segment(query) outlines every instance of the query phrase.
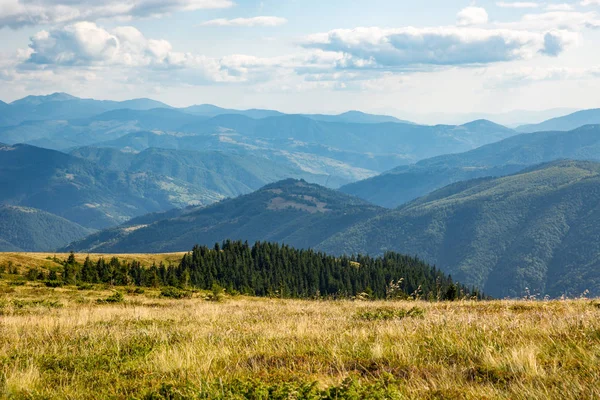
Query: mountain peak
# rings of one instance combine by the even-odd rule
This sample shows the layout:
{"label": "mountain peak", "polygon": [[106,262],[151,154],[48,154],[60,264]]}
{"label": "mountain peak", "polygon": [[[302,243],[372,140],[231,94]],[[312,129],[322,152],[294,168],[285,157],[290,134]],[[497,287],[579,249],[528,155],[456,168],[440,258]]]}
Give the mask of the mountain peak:
{"label": "mountain peak", "polygon": [[506,130],[510,130],[510,129],[502,125],[498,124],[486,119],[478,119],[462,125],[460,126],[465,127],[471,129],[479,129],[484,128],[488,129],[490,128]]}
{"label": "mountain peak", "polygon": [[65,101],[74,100],[78,98],[63,92],[57,92],[47,95],[43,95],[37,96],[31,95],[21,99],[15,101],[10,104],[14,105],[36,105],[48,102]]}

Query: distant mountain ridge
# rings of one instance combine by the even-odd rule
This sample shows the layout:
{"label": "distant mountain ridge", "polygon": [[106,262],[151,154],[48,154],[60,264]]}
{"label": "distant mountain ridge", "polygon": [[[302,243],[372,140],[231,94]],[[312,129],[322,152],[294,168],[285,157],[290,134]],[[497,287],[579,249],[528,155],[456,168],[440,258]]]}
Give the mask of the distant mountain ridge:
{"label": "distant mountain ridge", "polygon": [[590,125],[568,132],[543,132],[517,135],[464,153],[443,155],[420,161],[413,165],[401,166],[378,176],[344,186],[340,189],[346,193],[360,197],[375,204],[391,208],[396,207],[442,187],[458,181],[490,176],[503,176],[515,173],[530,166],[559,159],[590,160],[600,161],[600,125]]}
{"label": "distant mountain ridge", "polygon": [[523,125],[516,128],[517,131],[525,133],[547,131],[569,131],[587,125],[600,124],[600,108],[592,109],[578,111],[564,116],[551,119],[538,124]]}

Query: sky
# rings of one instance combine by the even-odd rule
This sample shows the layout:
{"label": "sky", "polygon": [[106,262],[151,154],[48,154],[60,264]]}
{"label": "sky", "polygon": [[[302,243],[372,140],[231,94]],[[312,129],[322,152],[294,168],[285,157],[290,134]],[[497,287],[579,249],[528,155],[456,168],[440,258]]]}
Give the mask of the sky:
{"label": "sky", "polygon": [[600,0],[551,1],[353,0],[0,0],[0,99],[9,102],[25,96],[64,92],[81,97],[119,100],[148,97],[176,106],[208,103],[231,108],[267,108],[290,112],[341,112],[353,109],[410,117],[476,113],[502,113],[514,110],[538,110],[600,107]]}

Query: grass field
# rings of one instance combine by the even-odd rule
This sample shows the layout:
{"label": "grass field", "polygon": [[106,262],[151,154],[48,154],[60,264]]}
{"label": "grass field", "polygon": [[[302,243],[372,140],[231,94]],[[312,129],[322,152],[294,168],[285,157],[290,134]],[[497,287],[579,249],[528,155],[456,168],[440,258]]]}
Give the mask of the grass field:
{"label": "grass field", "polygon": [[[62,266],[54,260],[66,260],[70,254],[60,253],[40,253],[8,252],[4,253],[0,252],[0,265],[6,265],[10,262],[20,270],[25,270],[28,268],[41,268],[48,269]],[[159,264],[161,261],[168,265],[169,263],[178,264],[185,253],[185,252],[180,253],[148,254],[84,254],[75,253],[76,262],[83,263],[86,257],[89,256],[91,260],[96,261],[102,257],[108,260],[112,257],[116,257],[123,261],[138,261],[144,266],[149,266],[154,263]]]}
{"label": "grass field", "polygon": [[160,297],[157,289],[138,294],[127,288],[118,288],[125,294],[123,302],[104,303],[115,291],[101,286],[79,290],[75,287],[49,288],[42,284],[1,281],[0,286],[0,398],[55,399],[140,398],[155,399],[219,398],[292,399],[387,399],[600,399],[600,302],[587,299],[545,302],[509,301],[436,303],[412,302],[312,301],[226,297],[221,302],[209,301],[199,292],[189,299],[173,300]]}

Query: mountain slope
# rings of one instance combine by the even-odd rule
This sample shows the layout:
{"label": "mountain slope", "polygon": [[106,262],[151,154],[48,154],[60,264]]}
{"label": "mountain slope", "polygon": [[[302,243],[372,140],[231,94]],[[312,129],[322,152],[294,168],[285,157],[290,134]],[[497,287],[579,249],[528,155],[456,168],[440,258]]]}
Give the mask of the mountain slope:
{"label": "mountain slope", "polygon": [[15,251],[48,252],[89,235],[92,231],[58,216],[36,209],[30,208],[0,205],[0,251]]}
{"label": "mountain slope", "polygon": [[203,152],[149,148],[139,153],[127,153],[111,148],[84,147],[74,150],[71,154],[88,160],[103,166],[108,169],[132,173],[150,173],[186,182],[193,187],[217,193],[223,198],[228,197],[236,197],[243,194],[247,194],[267,184],[288,178],[304,178],[310,181],[319,182],[325,181],[328,177],[310,174],[299,169],[271,161],[267,158],[244,154],[229,154],[222,152]]}
{"label": "mountain slope", "polygon": [[384,210],[353,197],[315,185],[296,180],[284,180],[264,187],[256,192],[230,200],[226,200],[205,208],[191,208],[168,215],[166,219],[160,219],[161,215],[155,215],[145,221],[137,220],[121,227],[97,233],[68,247],[69,250],[103,252],[167,252],[186,249],[195,244],[211,245],[226,239],[254,241],[263,240],[281,242],[301,248],[313,247],[332,235],[354,224],[379,214]]}
{"label": "mountain slope", "polygon": [[496,297],[524,295],[527,287],[534,292],[556,296],[563,294],[578,295],[589,289],[594,296],[600,295],[600,164],[581,161],[559,161],[528,169],[518,174],[500,178],[487,178],[454,184],[390,212],[354,226],[323,243],[319,248],[331,252],[380,254],[388,250],[418,255],[428,262],[433,263],[462,282],[480,287],[487,293]]}
{"label": "mountain slope", "polygon": [[589,109],[580,111],[564,116],[551,119],[538,124],[523,125],[515,129],[518,131],[527,133],[530,132],[553,131],[567,131],[576,129],[585,125],[600,124],[600,109]]}
{"label": "mountain slope", "polygon": [[454,182],[489,176],[503,176],[511,174],[533,165],[565,158],[583,160],[600,160],[600,125],[582,127],[570,132],[543,132],[519,135],[464,153],[445,155],[424,160],[409,166],[401,166],[375,177],[344,186],[340,189],[346,193],[357,196],[378,205],[393,208]]}
{"label": "mountain slope", "polygon": [[222,198],[222,195],[205,189],[199,190],[177,179],[145,173],[133,173],[105,170],[90,162],[59,152],[26,145],[17,145],[13,146],[1,145],[0,150],[0,204],[9,204],[37,208],[52,213],[89,228],[100,229],[119,224],[133,217],[152,212],[161,211],[192,204],[209,204]]}

